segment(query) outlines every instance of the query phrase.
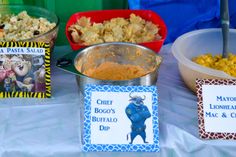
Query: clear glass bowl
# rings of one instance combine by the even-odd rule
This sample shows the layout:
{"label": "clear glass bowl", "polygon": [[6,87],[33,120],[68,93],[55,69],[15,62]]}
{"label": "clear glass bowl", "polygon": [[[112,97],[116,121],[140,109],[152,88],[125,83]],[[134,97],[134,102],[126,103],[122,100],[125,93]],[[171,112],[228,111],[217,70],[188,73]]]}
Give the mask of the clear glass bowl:
{"label": "clear glass bowl", "polygon": [[53,22],[57,25],[52,29],[45,33],[39,35],[39,36],[32,38],[24,40],[22,41],[38,41],[48,43],[50,43],[51,51],[52,52],[58,32],[59,26],[59,19],[56,14],[47,10],[46,9],[34,6],[24,5],[0,5],[0,11],[1,15],[10,14],[17,14],[22,11],[27,11],[28,15],[32,16],[33,17],[38,18],[42,17],[47,19],[48,21]]}

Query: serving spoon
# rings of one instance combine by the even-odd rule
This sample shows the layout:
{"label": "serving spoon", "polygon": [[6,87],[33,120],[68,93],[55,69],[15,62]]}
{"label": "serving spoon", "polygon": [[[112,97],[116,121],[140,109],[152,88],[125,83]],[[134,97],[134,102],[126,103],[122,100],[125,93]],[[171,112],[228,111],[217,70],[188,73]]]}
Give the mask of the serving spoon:
{"label": "serving spoon", "polygon": [[223,49],[222,56],[223,58],[227,58],[228,56],[228,45],[229,23],[229,17],[228,4],[228,0],[221,0],[220,3],[220,8],[221,24],[222,31],[223,41]]}

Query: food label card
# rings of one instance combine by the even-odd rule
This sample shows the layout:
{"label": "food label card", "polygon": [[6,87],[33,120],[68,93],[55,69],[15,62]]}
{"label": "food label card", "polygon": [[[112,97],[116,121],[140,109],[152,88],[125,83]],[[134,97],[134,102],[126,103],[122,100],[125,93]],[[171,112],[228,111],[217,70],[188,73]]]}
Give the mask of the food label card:
{"label": "food label card", "polygon": [[236,84],[236,80],[232,80],[228,79],[227,80],[207,79],[197,79],[196,82],[197,87],[198,107],[199,129],[199,133],[201,138],[208,139],[236,139]]}
{"label": "food label card", "polygon": [[130,151],[159,152],[159,141],[158,118],[158,108],[157,91],[156,86],[121,86],[99,85],[87,85],[85,92],[84,130],[83,133],[83,150],[86,151]]}
{"label": "food label card", "polygon": [[51,97],[50,74],[50,44],[45,43],[41,42],[0,42],[0,98],[18,97],[47,98]]}

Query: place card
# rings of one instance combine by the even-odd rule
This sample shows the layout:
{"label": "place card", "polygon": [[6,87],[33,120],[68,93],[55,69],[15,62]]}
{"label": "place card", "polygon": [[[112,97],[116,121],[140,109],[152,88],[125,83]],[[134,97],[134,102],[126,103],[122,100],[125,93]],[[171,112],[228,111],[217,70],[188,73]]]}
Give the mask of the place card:
{"label": "place card", "polygon": [[51,98],[51,77],[50,62],[51,64],[50,58],[51,54],[50,49],[50,44],[42,42],[33,42],[20,41],[16,42],[0,42],[0,98],[9,98],[13,97],[24,98]]}
{"label": "place card", "polygon": [[124,152],[128,151],[147,152],[159,152],[159,138],[158,115],[158,95],[156,86],[123,86],[101,85],[87,85],[85,89],[84,114],[83,146],[83,151],[87,152],[90,151],[120,151]]}
{"label": "place card", "polygon": [[197,79],[196,82],[198,102],[198,109],[199,129],[199,133],[201,138],[208,139],[236,139],[236,84],[236,80],[229,79],[225,80],[215,79]]}

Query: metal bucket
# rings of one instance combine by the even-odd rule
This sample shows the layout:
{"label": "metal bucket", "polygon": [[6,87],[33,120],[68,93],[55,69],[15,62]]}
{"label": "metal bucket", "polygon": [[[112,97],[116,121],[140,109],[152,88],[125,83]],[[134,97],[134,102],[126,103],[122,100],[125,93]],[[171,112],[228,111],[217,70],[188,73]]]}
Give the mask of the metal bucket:
{"label": "metal bucket", "polygon": [[[122,43],[119,42],[115,43],[105,43],[91,46],[81,50],[77,53],[73,52],[69,54],[58,60],[57,65],[60,68],[68,72],[75,74],[79,90],[78,92],[80,116],[81,124],[84,125],[84,116],[85,108],[84,104],[85,94],[85,89],[86,85],[90,84],[97,85],[110,85],[133,86],[139,86],[137,85],[147,86],[156,85],[158,71],[162,58],[153,51],[145,47],[139,45],[128,43]],[[136,65],[140,66],[148,71],[146,74],[140,77],[128,80],[103,80],[95,78],[90,77],[83,74],[83,72],[90,68],[93,68],[98,66],[102,63],[107,61],[111,61],[120,64],[127,64]],[[81,131],[83,135],[83,127],[81,127]]]}
{"label": "metal bucket", "polygon": [[[76,78],[79,89],[82,95],[84,91],[87,84],[103,85],[115,85],[128,86],[142,85],[146,86],[155,85],[157,80],[158,69],[161,62],[162,58],[153,51],[147,48],[136,44],[119,42],[114,42],[112,43],[106,43],[94,45],[86,48],[82,50],[75,55],[70,55],[66,56],[59,60],[57,66],[65,70],[76,74]],[[104,80],[87,76],[82,73],[90,68],[94,68],[107,61],[116,63],[121,64],[137,65],[141,67],[146,70],[148,70],[146,74],[140,77],[128,80]],[[64,65],[60,63],[64,62],[69,59],[73,61],[73,64]]]}

